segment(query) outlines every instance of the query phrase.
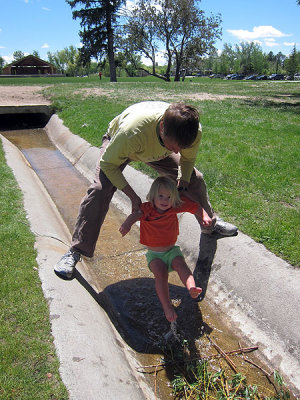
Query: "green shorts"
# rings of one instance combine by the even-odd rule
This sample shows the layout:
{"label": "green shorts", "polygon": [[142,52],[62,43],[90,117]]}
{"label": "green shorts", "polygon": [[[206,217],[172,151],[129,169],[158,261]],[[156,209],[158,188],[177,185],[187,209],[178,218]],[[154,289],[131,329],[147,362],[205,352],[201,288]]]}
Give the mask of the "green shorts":
{"label": "green shorts", "polygon": [[150,250],[147,251],[146,256],[147,261],[149,269],[150,269],[149,265],[153,259],[159,259],[161,260],[166,264],[168,268],[168,272],[169,272],[173,271],[172,267],[172,263],[175,257],[179,256],[183,257],[183,255],[181,251],[179,246],[175,245],[169,250],[165,252],[157,252]]}

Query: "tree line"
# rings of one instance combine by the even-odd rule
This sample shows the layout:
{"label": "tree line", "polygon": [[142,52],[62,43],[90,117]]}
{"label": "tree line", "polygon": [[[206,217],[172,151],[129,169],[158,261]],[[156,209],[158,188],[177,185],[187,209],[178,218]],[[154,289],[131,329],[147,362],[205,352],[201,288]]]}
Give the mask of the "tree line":
{"label": "tree line", "polygon": [[[209,72],[223,74],[233,73],[252,74],[284,73],[292,75],[299,71],[300,57],[295,45],[292,52],[288,57],[281,53],[275,54],[271,52],[265,54],[257,43],[244,43],[234,46],[225,43],[222,51],[218,53],[215,46],[216,40],[221,38],[222,32],[221,25],[222,21],[220,14],[207,16],[200,6],[200,0],[137,0],[134,7],[130,9],[123,8],[125,0],[66,0],[72,10],[73,19],[80,19],[81,30],[79,33],[83,47],[77,49],[73,45],[54,53],[48,52],[48,61],[56,67],[57,72],[72,76],[92,74],[100,70],[114,82],[119,75],[137,76],[142,73],[152,75],[169,82],[173,76],[176,82],[186,73],[194,73],[205,74]],[[164,54],[166,61],[165,65],[158,65],[156,57],[158,51]],[[13,54],[15,61],[21,57],[23,52],[17,51]],[[142,57],[148,59],[151,67],[146,66],[142,63]],[[0,58],[0,69],[4,64],[4,60]]]}

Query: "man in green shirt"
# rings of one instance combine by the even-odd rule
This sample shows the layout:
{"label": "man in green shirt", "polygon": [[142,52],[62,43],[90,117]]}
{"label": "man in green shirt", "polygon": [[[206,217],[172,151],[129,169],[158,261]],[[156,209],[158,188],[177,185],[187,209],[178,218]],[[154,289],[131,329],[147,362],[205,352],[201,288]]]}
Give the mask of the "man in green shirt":
{"label": "man in green shirt", "polygon": [[184,190],[186,195],[200,204],[211,219],[211,225],[209,229],[202,228],[202,232],[209,234],[216,231],[225,236],[231,236],[237,233],[237,227],[221,220],[216,217],[210,204],[205,183],[202,175],[194,166],[201,138],[201,127],[197,110],[190,106],[180,103],[169,103],[157,101],[149,101],[135,104],[129,107],[110,122],[107,133],[103,137],[103,142],[100,151],[100,161],[97,168],[94,182],[89,188],[81,203],[79,213],[73,235],[70,249],[55,266],[54,270],[60,275],[67,278],[71,278],[76,264],[82,255],[89,257],[93,256],[97,240],[111,200],[116,188],[122,191],[130,198],[132,205],[132,211],[138,210],[141,203],[141,199],[124,177],[122,171],[130,161],[141,161],[147,164],[163,175],[167,175],[177,181],[178,190]]}

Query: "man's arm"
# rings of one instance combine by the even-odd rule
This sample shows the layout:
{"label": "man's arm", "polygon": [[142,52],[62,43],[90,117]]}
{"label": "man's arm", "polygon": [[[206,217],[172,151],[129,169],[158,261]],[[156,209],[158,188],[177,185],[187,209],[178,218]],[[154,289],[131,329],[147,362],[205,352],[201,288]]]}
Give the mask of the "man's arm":
{"label": "man's arm", "polygon": [[131,201],[132,205],[132,212],[137,211],[138,211],[141,203],[141,199],[140,198],[129,184],[128,184],[122,189],[123,193],[127,195]]}
{"label": "man's arm", "polygon": [[129,232],[133,224],[139,220],[140,220],[142,213],[142,212],[140,209],[139,211],[135,211],[130,214],[126,219],[119,229],[119,232],[124,236]]}

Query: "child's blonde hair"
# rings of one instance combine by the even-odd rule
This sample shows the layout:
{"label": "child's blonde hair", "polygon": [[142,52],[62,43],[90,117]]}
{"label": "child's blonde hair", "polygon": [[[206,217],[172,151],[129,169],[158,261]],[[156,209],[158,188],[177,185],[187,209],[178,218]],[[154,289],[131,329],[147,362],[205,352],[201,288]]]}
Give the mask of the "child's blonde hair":
{"label": "child's blonde hair", "polygon": [[160,176],[154,180],[149,191],[146,198],[152,205],[154,208],[154,200],[158,195],[159,190],[162,185],[170,194],[170,198],[172,206],[173,207],[178,207],[182,202],[179,195],[176,184],[172,179],[167,176]]}

